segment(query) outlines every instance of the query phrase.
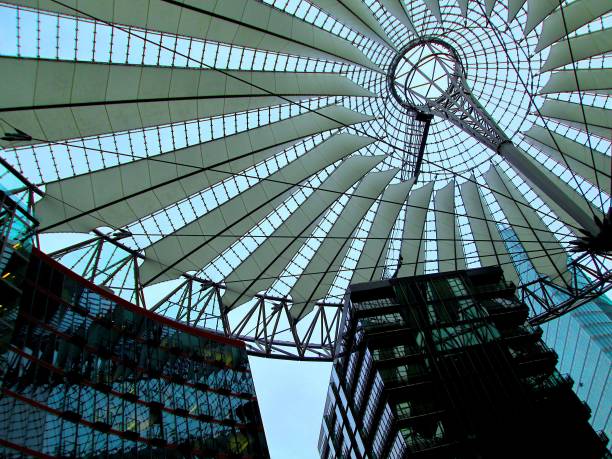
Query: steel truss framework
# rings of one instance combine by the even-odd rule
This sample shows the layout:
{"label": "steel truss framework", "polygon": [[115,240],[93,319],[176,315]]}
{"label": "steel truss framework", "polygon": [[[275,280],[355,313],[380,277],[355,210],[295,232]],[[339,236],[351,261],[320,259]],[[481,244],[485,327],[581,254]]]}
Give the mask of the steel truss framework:
{"label": "steel truss framework", "polygon": [[[561,316],[602,295],[612,289],[612,272],[608,267],[612,259],[611,254],[595,254],[586,251],[574,259],[568,264],[568,270],[572,275],[572,288],[560,285],[545,277],[541,277],[531,282],[522,285],[519,291],[519,298],[524,302],[530,305],[532,313],[529,320],[531,324],[538,325]],[[585,282],[585,273],[589,278],[596,279],[593,283]]]}
{"label": "steel truss framework", "polygon": [[[333,361],[342,318],[343,303],[319,302],[311,313],[298,322],[289,313],[292,303],[289,299],[257,294],[255,300],[235,311],[228,310],[222,306],[222,294],[227,286],[186,274],[169,293],[153,302],[147,302],[145,288],[140,281],[139,265],[145,256],[120,243],[121,235],[111,237],[99,232],[95,237],[49,254],[90,281],[111,289],[115,293],[130,300],[139,306],[197,327],[210,328],[245,341],[251,355],[294,360]],[[538,325],[565,314],[612,289],[612,273],[607,267],[612,260],[612,256],[584,252],[568,263],[568,271],[572,274],[573,282],[564,287],[546,277],[521,285],[517,290],[518,297],[531,308],[529,323]],[[591,280],[585,283],[585,275]]]}
{"label": "steel truss framework", "polygon": [[145,257],[121,243],[121,235],[112,237],[98,232],[95,237],[49,254],[55,259],[61,262],[88,280],[104,287],[139,306],[197,327],[206,327],[246,342],[250,353],[254,355],[295,360],[315,360],[330,361],[334,358],[335,343],[339,332],[343,305],[339,303],[318,302],[313,312],[300,321],[296,321],[289,312],[292,302],[286,299],[265,295],[257,295],[254,301],[234,312],[222,307],[221,297],[226,286],[193,276],[184,275],[178,284],[160,299],[148,303],[145,287],[140,280],[139,265]]}
{"label": "steel truss framework", "polygon": [[[405,107],[430,116],[437,116],[448,120],[483,144],[496,151],[501,143],[509,140],[503,132],[493,121],[491,117],[472,95],[465,78],[465,73],[457,51],[444,41],[434,37],[423,37],[410,44],[401,52],[397,54],[391,66],[387,81],[391,92],[398,101]],[[434,44],[446,50],[445,59],[439,58],[432,48],[433,58],[441,69],[448,75],[448,87],[440,87],[438,82],[433,80],[431,76],[421,71],[419,75],[442,95],[434,98],[425,98],[421,95],[416,93],[408,84],[398,84],[394,79],[397,66],[401,64],[404,55],[417,47],[431,48]],[[399,94],[404,91],[408,99],[412,95],[422,100],[423,104],[413,105],[407,101]]]}

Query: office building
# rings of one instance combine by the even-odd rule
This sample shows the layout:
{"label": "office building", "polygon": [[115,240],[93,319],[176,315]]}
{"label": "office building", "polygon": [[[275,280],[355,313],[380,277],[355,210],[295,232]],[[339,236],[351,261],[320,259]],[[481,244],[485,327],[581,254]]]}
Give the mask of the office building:
{"label": "office building", "polygon": [[526,324],[528,308],[515,298],[515,285],[505,281],[501,268],[488,267],[352,285],[347,303],[343,328],[344,334],[332,374],[319,445],[321,458],[468,458],[565,457],[598,458],[607,455],[605,435],[596,433],[588,423],[591,409],[572,392],[573,381],[556,370],[557,355],[541,341],[542,330]]}
{"label": "office building", "polygon": [[4,458],[31,457],[75,457],[106,458],[120,457],[181,458],[268,458],[267,446],[244,343],[206,330],[188,326],[137,307],[116,296],[108,287],[102,288],[81,277],[31,246],[31,233],[22,231],[24,219],[16,219],[23,209],[4,193],[2,272],[1,276],[3,325],[0,373],[0,456]]}

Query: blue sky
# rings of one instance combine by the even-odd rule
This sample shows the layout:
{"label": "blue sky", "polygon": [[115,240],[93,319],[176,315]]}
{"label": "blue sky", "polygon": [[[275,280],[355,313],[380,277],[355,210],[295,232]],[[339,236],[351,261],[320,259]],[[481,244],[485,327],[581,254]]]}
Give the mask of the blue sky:
{"label": "blue sky", "polygon": [[331,368],[331,363],[309,362],[297,362],[251,357],[250,362],[270,453],[272,459],[308,459],[319,458],[317,445]]}

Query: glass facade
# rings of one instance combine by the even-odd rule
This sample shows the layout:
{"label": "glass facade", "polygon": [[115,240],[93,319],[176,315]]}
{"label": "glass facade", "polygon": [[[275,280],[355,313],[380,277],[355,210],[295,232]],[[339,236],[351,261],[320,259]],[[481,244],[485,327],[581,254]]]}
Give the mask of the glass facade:
{"label": "glass facade", "polygon": [[175,322],[139,308],[76,275],[34,248],[22,284],[19,311],[11,339],[3,355],[4,363],[0,376],[2,394],[0,398],[0,457],[206,457],[240,457],[265,458],[269,457],[244,343]]}
{"label": "glass facade", "polygon": [[22,181],[20,177],[15,175],[0,161],[0,366],[5,364],[2,355],[9,344],[19,309],[19,304],[22,292],[22,285],[32,247],[34,229],[38,226],[38,221],[32,217],[30,210],[31,196],[26,183]]}
{"label": "glass facade", "polygon": [[[612,385],[608,383],[612,378],[612,302],[605,296],[601,296],[560,317],[543,324],[543,340],[559,354],[559,370],[569,375],[576,382],[574,389],[579,397],[585,400],[592,409],[591,423],[596,430],[604,430],[608,437],[612,437]],[[522,282],[527,283],[534,281],[539,275],[527,255],[522,245],[511,228],[504,228],[500,231]],[[565,299],[558,290],[550,288],[547,294],[555,300],[561,302]],[[578,275],[578,279],[584,278],[585,283],[587,277]]]}
{"label": "glass facade", "polygon": [[600,458],[607,454],[605,435],[596,433],[588,423],[590,410],[571,390],[572,380],[555,369],[558,355],[541,341],[542,330],[526,324],[528,308],[515,298],[515,286],[505,281],[501,268],[491,267],[352,285],[346,307],[343,327],[344,335],[332,373],[318,449],[322,458],[458,458],[561,457]]}

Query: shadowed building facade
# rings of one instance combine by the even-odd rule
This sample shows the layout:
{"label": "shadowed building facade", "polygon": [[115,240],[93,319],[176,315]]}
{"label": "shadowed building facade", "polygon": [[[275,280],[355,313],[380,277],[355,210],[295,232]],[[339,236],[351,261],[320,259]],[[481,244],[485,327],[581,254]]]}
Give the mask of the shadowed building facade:
{"label": "shadowed building facade", "polygon": [[557,457],[602,458],[607,454],[605,434],[596,434],[588,423],[590,410],[572,391],[572,380],[556,371],[557,355],[541,341],[542,331],[527,324],[528,307],[515,299],[515,285],[505,281],[500,267],[476,269],[395,279],[351,286],[343,326],[344,335],[332,373],[319,444],[321,458],[456,458]]}

